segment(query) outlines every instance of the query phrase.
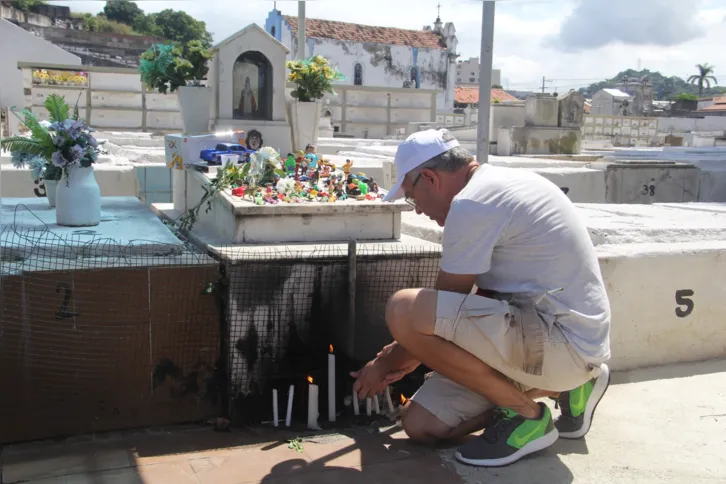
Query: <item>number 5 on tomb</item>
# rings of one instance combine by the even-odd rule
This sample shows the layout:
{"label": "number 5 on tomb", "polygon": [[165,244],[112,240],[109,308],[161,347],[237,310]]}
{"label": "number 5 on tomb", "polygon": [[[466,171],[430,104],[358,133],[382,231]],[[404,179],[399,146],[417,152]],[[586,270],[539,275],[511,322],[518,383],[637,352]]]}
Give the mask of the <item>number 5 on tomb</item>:
{"label": "number 5 on tomb", "polygon": [[695,304],[691,297],[694,296],[694,291],[689,289],[685,289],[681,290],[677,290],[675,294],[675,300],[678,305],[675,310],[676,317],[682,318],[686,317],[691,314],[694,309]]}

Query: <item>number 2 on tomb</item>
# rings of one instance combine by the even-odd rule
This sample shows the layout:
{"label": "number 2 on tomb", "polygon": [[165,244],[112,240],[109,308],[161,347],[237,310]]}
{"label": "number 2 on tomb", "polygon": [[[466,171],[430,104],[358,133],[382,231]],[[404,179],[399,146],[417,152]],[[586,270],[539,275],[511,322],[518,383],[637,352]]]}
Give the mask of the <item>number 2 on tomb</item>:
{"label": "number 2 on tomb", "polygon": [[72,291],[68,283],[64,282],[60,282],[57,287],[56,293],[60,293],[63,288],[64,292],[63,300],[61,304],[60,310],[56,312],[56,320],[66,319],[80,315],[74,312],[69,312],[67,309],[72,295]]}
{"label": "number 2 on tomb", "polygon": [[695,304],[691,297],[694,296],[694,291],[689,289],[685,289],[681,290],[677,290],[675,293],[675,300],[678,305],[675,310],[676,317],[683,318],[691,314],[694,309]]}

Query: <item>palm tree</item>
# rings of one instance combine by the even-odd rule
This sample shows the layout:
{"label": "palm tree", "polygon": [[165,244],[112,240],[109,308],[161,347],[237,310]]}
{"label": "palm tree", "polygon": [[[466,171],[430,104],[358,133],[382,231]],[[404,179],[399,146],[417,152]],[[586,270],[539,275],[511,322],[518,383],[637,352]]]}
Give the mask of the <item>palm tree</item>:
{"label": "palm tree", "polygon": [[699,89],[699,97],[702,97],[704,86],[708,89],[710,88],[712,83],[714,84],[718,84],[717,79],[713,75],[714,67],[707,64],[697,64],[696,67],[699,71],[699,75],[693,75],[688,78],[687,82],[694,85],[697,85]]}

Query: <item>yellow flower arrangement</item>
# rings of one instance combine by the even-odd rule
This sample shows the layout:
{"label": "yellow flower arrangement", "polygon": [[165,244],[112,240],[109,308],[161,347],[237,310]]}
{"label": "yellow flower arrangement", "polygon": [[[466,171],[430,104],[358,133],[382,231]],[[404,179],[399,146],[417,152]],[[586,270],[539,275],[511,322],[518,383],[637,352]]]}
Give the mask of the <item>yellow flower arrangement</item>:
{"label": "yellow flower arrangement", "polygon": [[326,92],[335,94],[332,83],[337,80],[343,80],[346,78],[337,69],[330,66],[328,60],[318,54],[305,60],[299,61],[288,61],[285,66],[291,71],[288,76],[288,80],[296,84],[297,88],[292,92],[292,96],[303,102],[309,102],[322,98]]}

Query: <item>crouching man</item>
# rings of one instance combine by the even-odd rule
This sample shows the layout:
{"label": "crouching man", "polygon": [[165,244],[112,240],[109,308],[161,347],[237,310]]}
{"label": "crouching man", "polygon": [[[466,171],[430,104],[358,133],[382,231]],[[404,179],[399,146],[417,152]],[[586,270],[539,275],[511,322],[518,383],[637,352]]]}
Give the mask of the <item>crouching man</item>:
{"label": "crouching man", "polygon": [[[509,465],[526,455],[548,447],[559,438],[581,438],[589,431],[595,408],[608,387],[610,309],[596,254],[588,233],[567,196],[550,181],[527,170],[481,165],[445,130],[429,130],[413,134],[399,146],[395,159],[397,182],[384,200],[404,198],[412,207],[444,227],[441,269],[434,289],[405,289],[392,296],[386,308],[386,320],[394,340],[363,368],[352,374],[360,399],[374,395],[423,364],[433,370],[405,410],[401,421],[410,439],[429,444],[485,429],[483,434],[460,447],[455,455],[462,462],[479,466]],[[554,422],[548,406],[534,399],[545,397],[556,398],[562,413]]]}

